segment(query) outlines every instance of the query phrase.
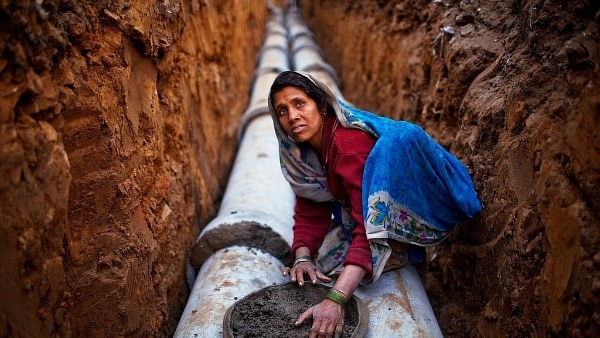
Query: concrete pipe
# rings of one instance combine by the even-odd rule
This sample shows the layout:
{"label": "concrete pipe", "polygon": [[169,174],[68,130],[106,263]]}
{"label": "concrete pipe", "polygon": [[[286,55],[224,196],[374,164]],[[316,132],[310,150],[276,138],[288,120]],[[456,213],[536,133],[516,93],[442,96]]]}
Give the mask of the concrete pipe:
{"label": "concrete pipe", "polygon": [[266,70],[272,70],[276,72],[280,72],[289,69],[289,51],[287,35],[277,31],[275,32],[268,32],[258,58],[258,64],[256,72],[263,72]]}
{"label": "concrete pipe", "polygon": [[293,214],[295,198],[289,184],[284,178],[279,165],[278,144],[274,133],[273,122],[269,115],[263,114],[253,119],[246,128],[217,217],[206,226],[197,240],[190,257],[192,265],[197,269],[216,250],[233,245],[246,245],[260,248],[287,262],[289,259],[292,236]]}
{"label": "concrete pipe", "polygon": [[302,36],[298,36],[291,41],[291,53],[293,54],[298,50],[304,48],[311,48],[317,51],[321,55],[322,53],[320,48],[313,39],[313,38],[306,35],[300,35]]}
{"label": "concrete pipe", "polygon": [[235,302],[253,292],[274,284],[282,284],[286,281],[281,272],[284,267],[279,259],[260,250],[242,246],[233,246],[216,252],[204,263],[199,273],[185,308],[174,335],[175,338],[205,337],[223,337],[223,318],[228,308],[232,306]]}
{"label": "concrete pipe", "polygon": [[442,334],[418,274],[414,266],[410,265],[395,271],[384,273],[372,286],[359,286],[354,294],[366,303],[369,311],[369,324],[364,338],[394,337],[417,338],[443,338]]}
{"label": "concrete pipe", "polygon": [[241,140],[248,124],[257,116],[265,114],[269,114],[268,105],[268,93],[271,85],[278,74],[277,72],[271,71],[267,71],[261,74],[258,74],[254,82],[254,89],[251,96],[248,108],[242,116],[238,130],[238,140]]}
{"label": "concrete pipe", "polygon": [[294,52],[291,57],[292,61],[292,66],[294,70],[303,71],[311,73],[313,71],[323,71],[329,73],[329,75],[337,84],[337,74],[331,66],[325,62],[318,51],[312,48],[301,48]]}
{"label": "concrete pipe", "polygon": [[278,33],[283,35],[286,36],[288,35],[288,31],[286,27],[285,20],[284,16],[281,14],[277,14],[272,16],[270,20],[267,22],[266,27],[268,33]]}
{"label": "concrete pipe", "polygon": [[[217,217],[207,224],[198,238],[191,252],[190,261],[197,270],[216,250],[235,245],[245,245],[262,249],[287,263],[290,258],[290,247],[292,239],[293,210],[295,202],[295,197],[288,183],[283,177],[279,163],[278,142],[275,135],[272,119],[268,114],[267,96],[272,82],[280,71],[289,69],[288,55],[278,48],[270,48],[264,50],[259,60],[258,68],[255,73],[249,107],[242,118],[239,130],[240,141],[239,147]],[[287,41],[264,39],[275,44],[284,44],[287,51]],[[273,58],[269,57],[273,51]]]}
{"label": "concrete pipe", "polygon": [[295,70],[299,70],[303,68],[307,65],[324,62],[321,53],[320,49],[315,46],[305,46],[302,48],[296,48],[292,55],[292,65]]}
{"label": "concrete pipe", "polygon": [[289,64],[288,50],[277,46],[278,47],[272,47],[262,50],[259,57],[258,70],[268,69],[276,72],[280,72],[285,69],[281,67]]}
{"label": "concrete pipe", "polygon": [[[266,38],[258,58],[258,62],[251,88],[250,102],[248,107],[242,118],[238,136],[241,137],[249,121],[258,115],[268,113],[268,103],[267,98],[270,87],[277,74],[290,69],[288,40],[287,37],[287,31],[283,25],[275,22],[271,21],[271,27],[268,31]],[[282,28],[285,32],[280,32]]]}
{"label": "concrete pipe", "polygon": [[267,35],[263,44],[263,48],[268,48],[277,47],[284,48],[287,52],[288,46],[288,38],[286,33],[282,33],[281,31],[268,31]]}
{"label": "concrete pipe", "polygon": [[312,39],[306,35],[303,35],[292,41],[292,48],[291,52],[292,68],[295,70],[307,72],[314,76],[328,86],[339,99],[345,99],[338,87],[338,79],[337,74],[333,68],[323,60],[320,49]]}
{"label": "concrete pipe", "polygon": [[289,36],[291,40],[295,39],[299,36],[304,35],[308,36],[312,38],[313,34],[303,22],[303,21],[295,15],[288,15],[287,21]]}

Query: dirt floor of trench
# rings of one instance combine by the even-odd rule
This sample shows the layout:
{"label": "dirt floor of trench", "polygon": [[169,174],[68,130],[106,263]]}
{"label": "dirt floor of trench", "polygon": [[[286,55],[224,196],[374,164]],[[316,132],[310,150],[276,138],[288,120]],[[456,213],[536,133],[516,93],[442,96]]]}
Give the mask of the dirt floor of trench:
{"label": "dirt floor of trench", "polygon": [[[217,210],[236,151],[237,126],[248,102],[248,93],[269,12],[262,2],[236,1],[144,1],[0,0],[0,243],[0,337],[172,337],[189,293],[185,280],[185,266],[193,241]],[[439,246],[421,275],[445,337],[600,337],[600,142],[599,138],[600,100],[600,3],[591,0],[557,1],[535,0],[468,0],[368,1],[301,0],[302,13],[327,61],[337,71],[344,96],[358,107],[419,124],[468,166],[485,208],[476,220],[459,226],[448,241]]]}

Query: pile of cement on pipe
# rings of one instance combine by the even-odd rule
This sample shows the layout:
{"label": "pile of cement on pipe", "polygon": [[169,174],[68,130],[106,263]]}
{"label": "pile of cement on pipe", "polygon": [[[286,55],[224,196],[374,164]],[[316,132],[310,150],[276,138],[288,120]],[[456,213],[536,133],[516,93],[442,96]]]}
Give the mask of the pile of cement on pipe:
{"label": "pile of cement on pipe", "polygon": [[206,337],[222,337],[223,323],[223,318],[228,309],[238,300],[253,292],[274,284],[281,284],[287,281],[282,275],[281,271],[284,267],[278,259],[259,250],[240,246],[233,246],[216,252],[203,264],[195,283],[173,338]]}

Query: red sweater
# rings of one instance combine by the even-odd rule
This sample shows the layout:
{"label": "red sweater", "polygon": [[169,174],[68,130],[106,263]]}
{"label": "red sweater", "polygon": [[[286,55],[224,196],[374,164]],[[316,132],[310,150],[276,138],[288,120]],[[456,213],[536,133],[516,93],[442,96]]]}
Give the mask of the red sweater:
{"label": "red sweater", "polygon": [[[376,141],[375,137],[361,130],[345,128],[338,124],[334,127],[335,117],[327,115],[323,127],[322,152],[320,158],[321,162],[325,167],[328,187],[333,197],[345,207],[351,209],[351,215],[356,223],[356,227],[351,233],[352,242],[343,265],[351,264],[363,268],[367,273],[367,277],[372,276],[372,261],[370,247],[366,234],[362,212],[362,184],[363,172],[366,160]],[[332,202],[319,203],[302,197],[297,197],[294,218],[295,222],[293,228],[294,238],[291,250],[293,254],[298,247],[307,246],[314,257],[315,257],[331,224],[332,210]]]}

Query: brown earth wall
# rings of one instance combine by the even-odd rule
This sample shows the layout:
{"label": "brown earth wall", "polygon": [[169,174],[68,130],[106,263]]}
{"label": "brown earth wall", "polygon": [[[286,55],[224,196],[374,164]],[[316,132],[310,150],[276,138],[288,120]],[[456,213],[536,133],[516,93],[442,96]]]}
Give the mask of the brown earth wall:
{"label": "brown earth wall", "polygon": [[599,80],[600,4],[589,1],[385,1],[359,2],[323,0],[303,3],[303,14],[327,60],[338,71],[341,89],[347,99],[359,107],[420,124],[437,140],[463,160],[470,170],[485,209],[475,221],[460,225],[449,240],[437,247],[434,260],[427,265],[424,281],[445,337],[598,337],[600,330],[600,188],[600,86]]}
{"label": "brown earth wall", "polygon": [[185,269],[188,252],[201,227],[216,211],[235,152],[237,124],[248,100],[248,92],[268,13],[264,4],[246,1],[0,1],[0,107],[0,276],[0,337],[171,337],[187,298]]}

